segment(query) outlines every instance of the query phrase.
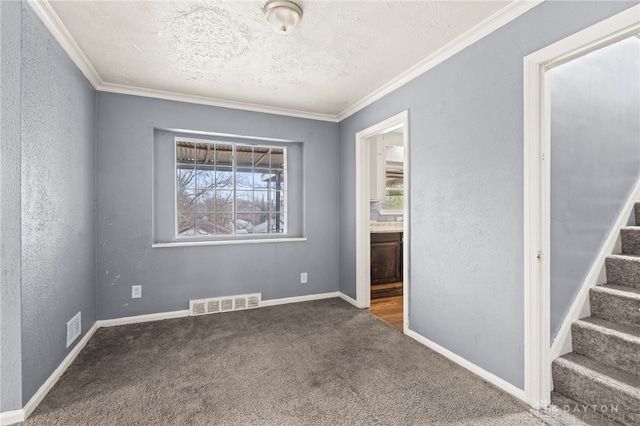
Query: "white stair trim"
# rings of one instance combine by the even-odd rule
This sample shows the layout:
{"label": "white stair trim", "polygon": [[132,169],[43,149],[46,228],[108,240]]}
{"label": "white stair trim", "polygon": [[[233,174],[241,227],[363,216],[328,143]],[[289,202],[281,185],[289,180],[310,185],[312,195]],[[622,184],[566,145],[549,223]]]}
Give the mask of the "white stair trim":
{"label": "white stair trim", "polygon": [[567,353],[572,352],[571,332],[571,324],[578,319],[587,317],[591,315],[589,300],[589,290],[596,285],[606,283],[605,264],[606,258],[620,247],[620,229],[626,226],[629,218],[633,211],[635,203],[640,199],[640,181],[638,181],[634,189],[630,195],[612,227],[610,232],[599,252],[576,297],[568,313],[565,318],[561,327],[551,347],[551,361]]}
{"label": "white stair trim", "polygon": [[547,70],[615,42],[637,34],[640,29],[640,5],[636,5],[526,56],[523,61],[524,69],[524,147],[524,329],[525,333],[524,356],[525,389],[528,403],[533,406],[548,404],[551,390],[551,352],[549,348],[550,334],[550,284],[549,280],[550,226],[550,117],[549,85],[544,77]]}

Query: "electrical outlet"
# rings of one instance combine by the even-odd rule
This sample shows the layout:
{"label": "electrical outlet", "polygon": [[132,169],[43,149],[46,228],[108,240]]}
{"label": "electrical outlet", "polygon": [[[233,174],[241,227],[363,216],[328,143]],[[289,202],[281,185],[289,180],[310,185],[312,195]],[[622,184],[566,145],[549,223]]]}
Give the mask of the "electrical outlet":
{"label": "electrical outlet", "polygon": [[304,272],[300,274],[300,282],[304,284],[305,283],[307,283],[307,274],[308,273]]}
{"label": "electrical outlet", "polygon": [[132,293],[131,297],[134,298],[141,298],[141,285],[133,285],[132,288]]}

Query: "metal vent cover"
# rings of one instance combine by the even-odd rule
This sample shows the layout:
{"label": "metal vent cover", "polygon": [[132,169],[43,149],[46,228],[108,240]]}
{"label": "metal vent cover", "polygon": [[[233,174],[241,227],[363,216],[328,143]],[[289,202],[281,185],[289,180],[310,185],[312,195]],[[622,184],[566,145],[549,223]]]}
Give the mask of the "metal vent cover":
{"label": "metal vent cover", "polygon": [[255,294],[239,295],[222,297],[193,300],[189,300],[189,306],[190,316],[194,316],[232,311],[259,308],[261,304],[261,296],[260,292]]}
{"label": "metal vent cover", "polygon": [[260,296],[248,296],[247,299],[247,308],[255,308],[259,307],[260,303]]}
{"label": "metal vent cover", "polygon": [[207,312],[206,307],[206,303],[203,301],[191,301],[190,304],[190,309],[191,315],[199,315],[206,314]]}

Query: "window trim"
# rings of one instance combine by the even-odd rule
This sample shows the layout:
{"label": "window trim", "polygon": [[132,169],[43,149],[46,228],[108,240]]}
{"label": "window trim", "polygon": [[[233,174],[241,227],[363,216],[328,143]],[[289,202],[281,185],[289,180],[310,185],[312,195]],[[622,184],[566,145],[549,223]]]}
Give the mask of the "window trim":
{"label": "window trim", "polygon": [[[289,219],[288,168],[288,146],[264,144],[259,141],[250,139],[240,142],[174,136],[173,145],[174,149],[173,160],[173,182],[174,192],[173,201],[174,229],[173,234],[174,242],[166,243],[154,243],[151,247],[189,246],[198,245],[210,245],[260,242],[289,241],[306,241],[306,238],[290,237],[288,223]],[[178,142],[184,142],[231,145],[233,149],[233,176],[234,180],[233,189],[234,195],[233,200],[234,234],[221,234],[198,236],[180,236],[178,232],[178,190],[176,182],[176,176],[178,168],[177,156],[175,152]],[[283,194],[284,199],[283,203],[285,216],[284,231],[280,233],[237,234],[235,226],[236,215],[237,169],[235,154],[237,145],[283,150],[283,170],[285,176]]]}
{"label": "window trim", "polygon": [[269,243],[303,242],[307,242],[307,237],[287,237],[277,238],[271,237],[269,238],[235,239],[207,239],[195,241],[179,241],[160,243],[152,243],[151,248],[162,248],[181,247],[204,246],[229,245],[240,244]]}

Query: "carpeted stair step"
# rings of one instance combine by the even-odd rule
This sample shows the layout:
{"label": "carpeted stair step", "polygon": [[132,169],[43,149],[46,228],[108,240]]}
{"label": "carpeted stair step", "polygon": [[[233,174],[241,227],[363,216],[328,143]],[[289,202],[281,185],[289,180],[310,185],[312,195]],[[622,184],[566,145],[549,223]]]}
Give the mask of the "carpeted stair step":
{"label": "carpeted stair step", "polygon": [[591,317],[576,321],[572,325],[572,331],[573,351],[576,353],[635,375],[640,375],[640,331],[633,328],[617,324],[598,318]]}
{"label": "carpeted stair step", "polygon": [[638,225],[639,225],[640,221],[640,202],[636,202],[634,205],[635,224]]}
{"label": "carpeted stair step", "polygon": [[626,286],[640,289],[640,257],[635,256],[617,255],[609,255],[606,259],[606,273],[608,283],[622,286]]}
{"label": "carpeted stair step", "polygon": [[593,287],[590,291],[590,303],[592,316],[623,325],[634,327],[640,330],[640,289],[622,286],[608,284],[606,285]]}
{"label": "carpeted stair step", "polygon": [[620,233],[622,245],[622,254],[636,255],[640,255],[640,226],[629,226],[621,228]]}
{"label": "carpeted stair step", "polygon": [[555,391],[551,391],[551,401],[553,405],[552,410],[551,421],[544,419],[552,425],[565,426],[569,425],[574,426],[580,426],[584,425],[593,426],[620,426],[621,424],[613,420],[610,420],[608,415],[597,412],[591,407],[587,407]]}
{"label": "carpeted stair step", "polygon": [[593,406],[601,413],[605,411],[615,416],[614,420],[629,426],[638,426],[640,419],[640,378],[636,376],[602,364],[576,353],[570,353],[553,361],[552,368],[554,390],[582,404]]}

